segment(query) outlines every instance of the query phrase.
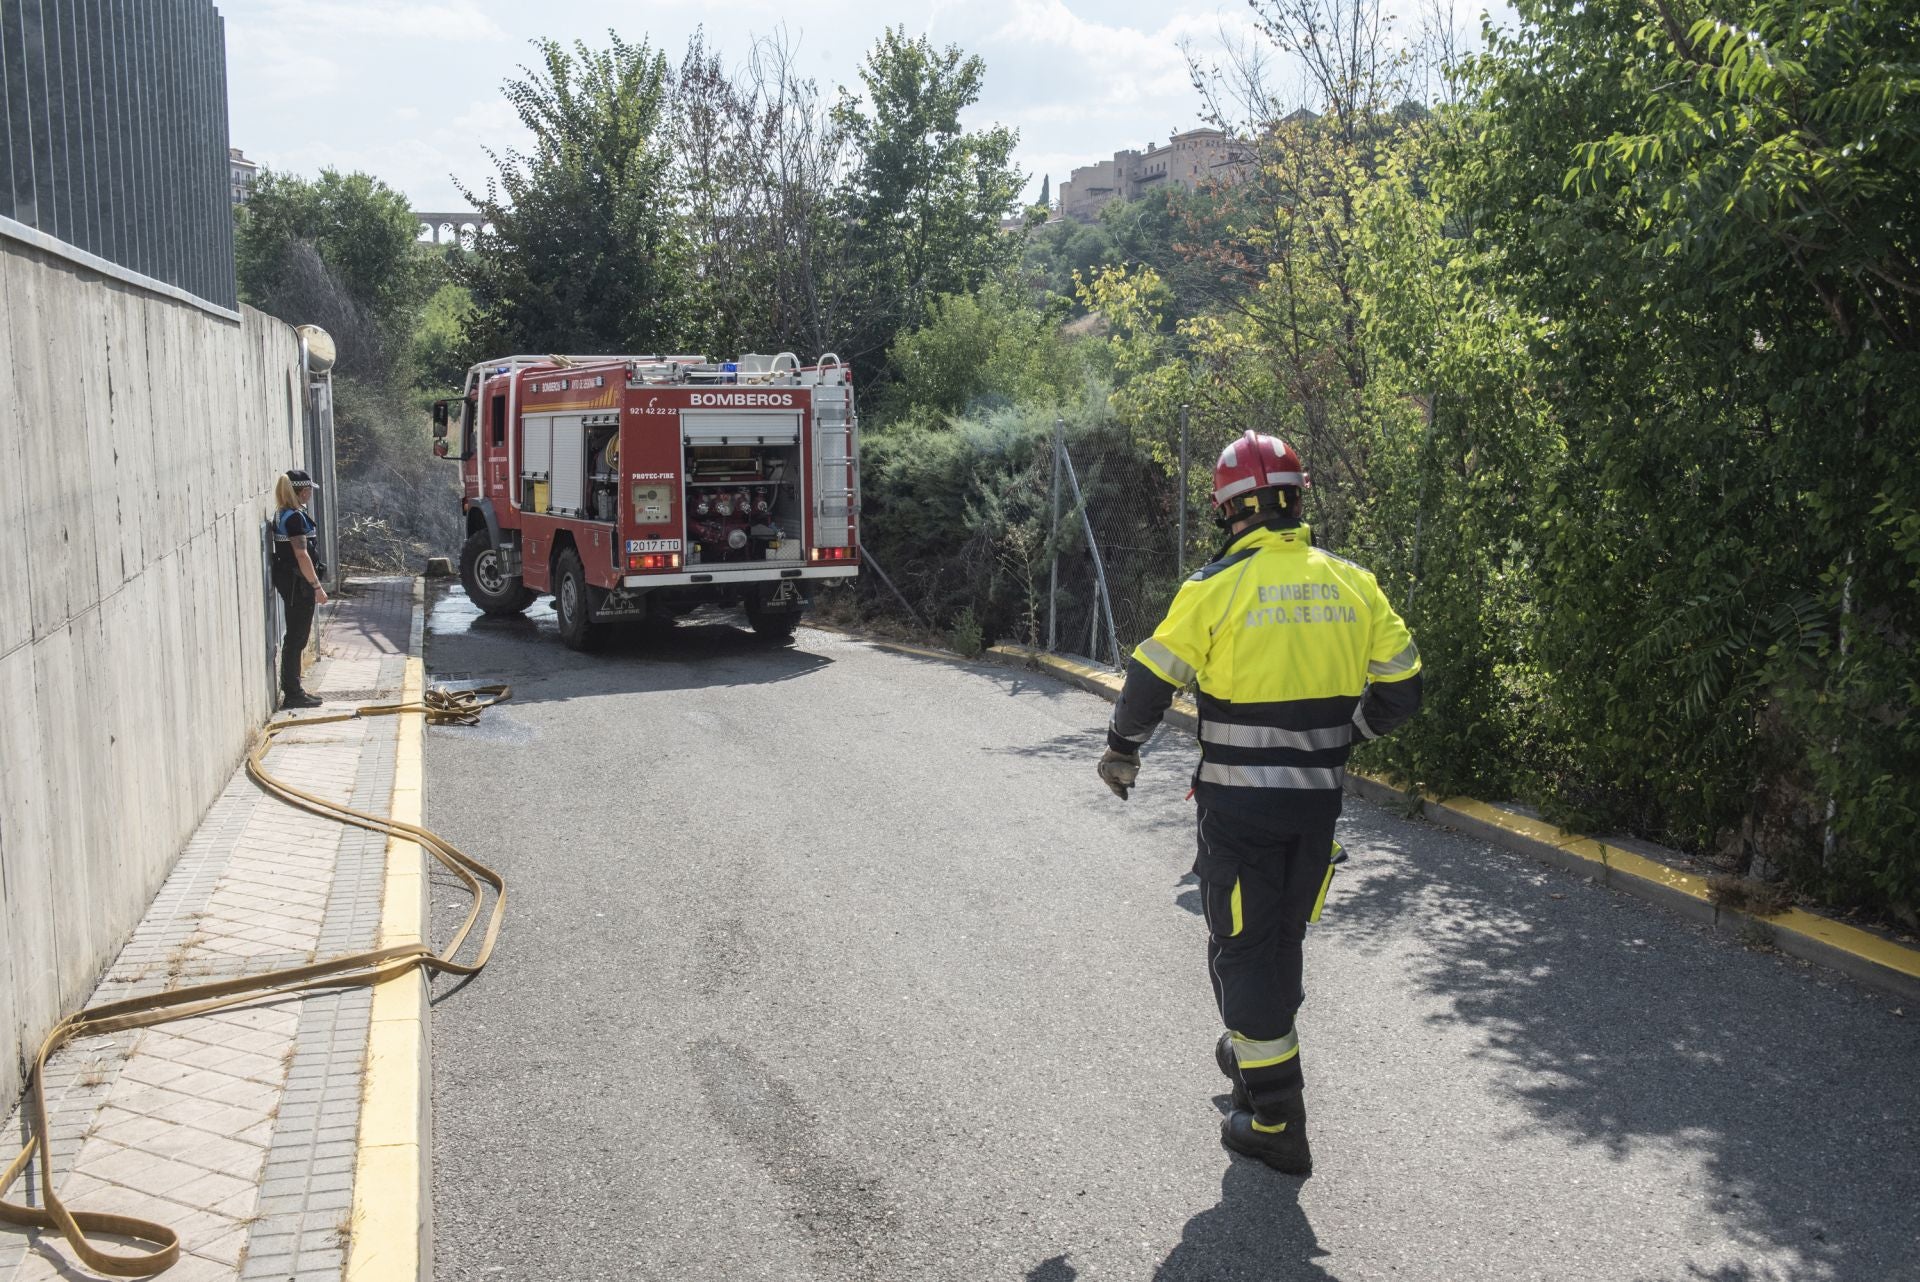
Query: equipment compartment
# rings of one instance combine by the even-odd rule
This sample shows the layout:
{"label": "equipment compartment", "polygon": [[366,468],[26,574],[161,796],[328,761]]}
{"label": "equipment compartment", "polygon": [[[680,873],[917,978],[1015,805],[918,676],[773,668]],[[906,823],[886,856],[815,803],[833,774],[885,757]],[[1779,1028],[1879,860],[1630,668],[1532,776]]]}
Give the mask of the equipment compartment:
{"label": "equipment compartment", "polygon": [[688,445],[685,452],[686,541],[688,565],[736,562],[799,563],[803,561],[803,505],[799,444],[755,445]]}

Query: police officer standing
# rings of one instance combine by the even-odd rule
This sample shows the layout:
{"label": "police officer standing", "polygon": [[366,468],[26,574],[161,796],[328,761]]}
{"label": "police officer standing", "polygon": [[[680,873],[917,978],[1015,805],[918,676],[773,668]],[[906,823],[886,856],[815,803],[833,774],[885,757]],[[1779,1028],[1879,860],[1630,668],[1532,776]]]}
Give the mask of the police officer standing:
{"label": "police officer standing", "polygon": [[1097,772],[1123,801],[1138,777],[1141,749],[1181,687],[1197,683],[1201,760],[1193,782],[1198,808],[1198,875],[1209,937],[1209,975],[1226,1030],[1215,1049],[1219,1067],[1233,1082],[1233,1108],[1221,1125],[1225,1147],[1293,1175],[1311,1173],[1296,1013],[1304,999],[1302,947],[1307,923],[1318,918],[1339,856],[1334,833],[1351,742],[1387,734],[1418,711],[1421,661],[1409,631],[1368,570],[1316,548],[1300,518],[1304,471],[1296,453],[1278,438],[1249,431],[1223,451],[1216,466],[1213,503],[1229,539],[1221,556],[1182,584],[1163,623],[1133,654]]}
{"label": "police officer standing", "polygon": [[286,708],[309,708],[321,706],[322,700],[304,691],[301,682],[302,655],[310,637],[315,608],[329,600],[309,547],[318,528],[306,506],[316,486],[306,471],[293,468],[277,480],[275,490],[277,510],[272,523],[273,540],[271,566],[273,585],[283,600],[286,626],[281,655],[282,706]]}

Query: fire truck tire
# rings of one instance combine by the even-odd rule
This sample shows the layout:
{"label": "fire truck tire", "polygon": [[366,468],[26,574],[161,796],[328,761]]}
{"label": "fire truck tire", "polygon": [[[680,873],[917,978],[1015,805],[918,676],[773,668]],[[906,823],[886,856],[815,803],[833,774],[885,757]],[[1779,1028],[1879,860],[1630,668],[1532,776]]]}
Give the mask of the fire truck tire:
{"label": "fire truck tire", "polygon": [[459,567],[461,581],[471,602],[489,616],[502,617],[520,614],[537,598],[537,594],[524,587],[517,576],[505,576],[498,572],[498,555],[486,531],[482,530],[470,536],[463,546]]}
{"label": "fire truck tire", "polygon": [[562,640],[570,648],[582,651],[596,650],[604,642],[607,626],[590,622],[590,588],[577,552],[570,547],[560,553],[554,578],[554,607]]}
{"label": "fire truck tire", "polygon": [[746,614],[749,625],[758,636],[781,643],[791,641],[801,616],[797,611],[774,612],[762,611],[748,605]]}

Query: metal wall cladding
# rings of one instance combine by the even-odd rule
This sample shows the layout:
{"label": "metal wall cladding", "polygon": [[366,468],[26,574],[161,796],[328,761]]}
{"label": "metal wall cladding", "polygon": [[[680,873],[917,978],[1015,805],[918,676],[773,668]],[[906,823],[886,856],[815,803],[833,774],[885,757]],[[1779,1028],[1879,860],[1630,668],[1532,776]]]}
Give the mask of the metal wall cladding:
{"label": "metal wall cladding", "polygon": [[4,167],[0,169],[0,214],[77,249],[226,309],[236,308],[223,20],[211,0],[5,0],[0,5],[0,100],[4,100]]}

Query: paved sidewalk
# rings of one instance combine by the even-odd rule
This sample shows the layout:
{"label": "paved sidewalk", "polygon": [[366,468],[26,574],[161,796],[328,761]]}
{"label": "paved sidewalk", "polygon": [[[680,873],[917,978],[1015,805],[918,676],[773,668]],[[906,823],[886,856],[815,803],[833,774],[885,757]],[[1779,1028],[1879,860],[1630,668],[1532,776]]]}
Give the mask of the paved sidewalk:
{"label": "paved sidewalk", "polygon": [[[50,1062],[46,1080],[57,1187],[69,1207],[141,1216],[175,1229],[183,1251],[166,1282],[241,1279],[340,1279],[353,1226],[353,1193],[372,992],[358,988],[257,1005],[70,1044]],[[236,771],[92,998],[95,1003],[288,967],[377,946],[386,871],[386,837],[298,811],[262,793],[240,770]],[[336,706],[397,698],[420,637],[415,579],[355,580],[326,619],[307,687]],[[275,775],[357,808],[387,814],[393,796],[399,717],[327,724],[281,736],[267,760]],[[0,1282],[95,1276],[78,1265],[58,1235],[0,1229]],[[38,1167],[15,1189],[39,1202]],[[23,1140],[26,1132],[16,1109],[10,1133]]]}

